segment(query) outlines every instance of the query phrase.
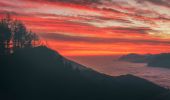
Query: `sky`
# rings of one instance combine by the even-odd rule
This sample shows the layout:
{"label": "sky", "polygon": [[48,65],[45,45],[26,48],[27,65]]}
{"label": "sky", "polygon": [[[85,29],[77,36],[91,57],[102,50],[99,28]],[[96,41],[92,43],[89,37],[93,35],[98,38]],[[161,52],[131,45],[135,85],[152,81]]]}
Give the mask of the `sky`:
{"label": "sky", "polygon": [[0,17],[3,17],[6,13],[10,13],[12,17],[23,21],[26,25],[28,29],[33,31],[37,33],[40,37],[42,42],[49,47],[59,52],[63,55],[68,56],[75,56],[112,55],[134,53],[140,53],[140,54],[169,52],[170,50],[170,0],[0,0]]}

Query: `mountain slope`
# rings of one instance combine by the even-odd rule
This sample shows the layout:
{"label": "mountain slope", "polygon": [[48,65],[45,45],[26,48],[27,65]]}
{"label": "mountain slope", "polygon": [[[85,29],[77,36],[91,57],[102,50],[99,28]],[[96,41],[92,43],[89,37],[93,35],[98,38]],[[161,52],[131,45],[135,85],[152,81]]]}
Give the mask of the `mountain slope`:
{"label": "mountain slope", "polygon": [[0,90],[1,94],[0,99],[3,98],[2,100],[61,100],[114,100],[112,99],[119,100],[154,100],[154,98],[169,91],[152,83],[143,79],[130,75],[121,76],[117,77],[113,77],[103,74],[97,72],[83,66],[74,62],[68,60],[63,57],[59,54],[45,47],[38,47],[36,48],[22,49],[12,55],[8,57],[3,58],[0,62],[1,68],[0,70],[1,78]]}

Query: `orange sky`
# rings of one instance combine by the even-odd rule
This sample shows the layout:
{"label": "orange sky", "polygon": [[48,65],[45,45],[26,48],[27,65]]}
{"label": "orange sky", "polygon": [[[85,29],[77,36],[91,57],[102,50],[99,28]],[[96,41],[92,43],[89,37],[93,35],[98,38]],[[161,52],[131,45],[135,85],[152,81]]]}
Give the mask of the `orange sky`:
{"label": "orange sky", "polygon": [[1,17],[8,12],[15,18],[21,20],[26,24],[28,28],[34,31],[41,37],[42,41],[48,41],[44,43],[49,47],[56,50],[62,54],[66,56],[74,56],[97,55],[110,55],[117,54],[138,53],[143,54],[150,53],[154,53],[169,52],[170,50],[170,0],[0,0],[0,15]]}

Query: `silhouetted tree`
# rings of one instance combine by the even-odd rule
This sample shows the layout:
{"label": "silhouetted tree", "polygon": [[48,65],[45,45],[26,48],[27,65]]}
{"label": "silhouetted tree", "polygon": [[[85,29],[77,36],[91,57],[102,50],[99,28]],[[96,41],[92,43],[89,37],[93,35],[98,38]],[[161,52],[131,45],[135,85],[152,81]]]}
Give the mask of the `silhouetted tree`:
{"label": "silhouetted tree", "polygon": [[27,33],[28,35],[27,30],[24,24],[20,21],[15,21],[14,24],[13,28],[14,32],[14,36],[13,37],[14,39],[13,40],[15,50],[17,48],[24,48],[24,43],[26,39]]}
{"label": "silhouetted tree", "polygon": [[38,37],[35,33],[32,32],[27,30],[26,26],[21,21],[17,20],[12,20],[10,17],[10,15],[7,15],[6,17],[0,20],[0,54],[2,55],[11,53],[10,52],[10,51],[14,51],[13,52],[17,49],[28,47],[35,47],[36,45],[36,40],[37,42],[39,38]]}
{"label": "silhouetted tree", "polygon": [[8,17],[2,19],[0,22],[0,49],[1,55],[8,54],[10,51],[10,42],[12,37],[12,33],[10,27],[11,21],[10,16],[6,16]]}
{"label": "silhouetted tree", "polygon": [[35,47],[36,45],[36,41],[40,40],[39,39],[38,36],[34,33],[30,31],[31,32],[27,32],[27,36],[26,34],[25,39],[24,47]]}

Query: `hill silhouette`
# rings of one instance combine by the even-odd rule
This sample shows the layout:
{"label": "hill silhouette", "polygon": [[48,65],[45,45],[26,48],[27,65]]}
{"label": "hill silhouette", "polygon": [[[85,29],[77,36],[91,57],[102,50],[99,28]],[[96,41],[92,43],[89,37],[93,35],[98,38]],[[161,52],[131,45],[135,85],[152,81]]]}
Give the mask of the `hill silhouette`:
{"label": "hill silhouette", "polygon": [[1,55],[0,64],[0,71],[1,77],[0,90],[1,94],[0,99],[3,100],[154,100],[161,95],[166,94],[169,90],[165,89],[150,82],[141,78],[131,75],[126,75],[117,77],[113,77],[95,71],[91,69],[71,61],[63,57],[58,53],[46,47],[40,46],[42,47],[30,48],[26,48],[18,50],[14,54],[2,57]]}
{"label": "hill silhouette", "polygon": [[157,67],[161,67],[170,68],[170,53],[163,53],[161,54],[155,55],[153,59],[148,63],[148,66]]}
{"label": "hill silhouette", "polygon": [[119,59],[119,60],[124,61],[126,61],[136,63],[146,63],[150,61],[154,56],[154,55],[149,54],[145,55],[135,54],[136,53],[132,53],[130,54],[121,56]]}
{"label": "hill silhouette", "polygon": [[147,63],[148,66],[155,67],[159,67],[170,68],[170,53],[153,54],[152,55],[150,54],[143,55],[132,53],[133,54],[124,55],[119,58],[120,61],[124,61],[136,63]]}

